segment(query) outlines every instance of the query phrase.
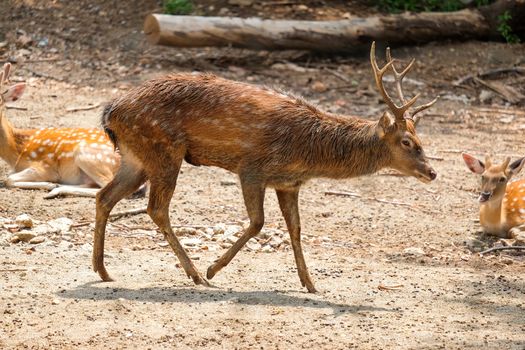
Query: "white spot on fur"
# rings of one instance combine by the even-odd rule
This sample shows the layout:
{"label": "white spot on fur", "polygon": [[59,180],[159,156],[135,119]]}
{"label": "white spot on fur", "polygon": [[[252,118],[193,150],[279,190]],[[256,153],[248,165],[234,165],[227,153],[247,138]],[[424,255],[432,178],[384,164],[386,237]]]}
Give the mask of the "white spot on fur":
{"label": "white spot on fur", "polygon": [[37,157],[37,153],[33,151],[30,153],[31,158],[35,159]]}

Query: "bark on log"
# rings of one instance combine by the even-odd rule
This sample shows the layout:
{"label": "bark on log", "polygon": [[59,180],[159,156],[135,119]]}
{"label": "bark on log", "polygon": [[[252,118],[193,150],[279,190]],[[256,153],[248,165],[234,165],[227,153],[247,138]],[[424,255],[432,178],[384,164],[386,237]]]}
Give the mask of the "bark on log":
{"label": "bark on log", "polygon": [[183,47],[226,46],[245,48],[274,50],[279,49],[301,49],[319,51],[348,51],[364,45],[368,46],[372,39],[393,44],[410,44],[449,39],[478,39],[485,40],[497,36],[497,15],[511,8],[514,23],[525,17],[525,0],[500,0],[485,8],[443,13],[438,12],[408,13],[331,21],[265,20],[257,18],[178,16],[155,14],[148,15],[144,24],[144,31],[149,41],[154,44]]}

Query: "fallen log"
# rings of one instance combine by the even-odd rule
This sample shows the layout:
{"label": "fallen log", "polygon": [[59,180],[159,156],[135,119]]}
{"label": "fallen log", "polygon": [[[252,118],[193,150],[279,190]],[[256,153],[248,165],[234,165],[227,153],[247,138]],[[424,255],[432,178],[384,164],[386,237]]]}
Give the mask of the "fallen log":
{"label": "fallen log", "polygon": [[298,49],[318,51],[347,51],[368,45],[373,39],[392,44],[413,44],[437,40],[454,39],[478,39],[485,40],[500,35],[497,31],[497,15],[507,11],[512,11],[513,23],[525,18],[525,1],[515,0],[500,0],[490,5],[477,9],[468,9],[452,12],[439,12],[405,13],[394,15],[383,15],[332,21],[268,20],[257,18],[178,16],[155,14],[148,15],[144,24],[144,31],[149,42],[153,44],[184,47],[229,46],[244,48],[273,50],[284,49]]}

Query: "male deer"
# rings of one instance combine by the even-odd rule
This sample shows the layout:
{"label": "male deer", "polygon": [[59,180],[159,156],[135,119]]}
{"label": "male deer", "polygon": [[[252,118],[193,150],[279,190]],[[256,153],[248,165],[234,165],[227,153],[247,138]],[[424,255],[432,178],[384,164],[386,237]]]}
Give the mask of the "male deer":
{"label": "male deer", "polygon": [[197,284],[209,284],[196,269],[176,237],[170,225],[169,206],[183,159],[193,165],[217,166],[238,174],[250,222],[249,226],[235,244],[207,270],[207,278],[211,279],[220,270],[227,265],[248,240],[259,233],[264,223],[263,201],[266,187],[274,187],[288,229],[301,283],[312,293],[316,290],[307,269],[301,248],[298,198],[300,186],[309,179],[316,177],[346,178],[369,174],[385,167],[391,167],[426,182],[436,179],[436,174],[428,163],[415,129],[418,118],[415,114],[431,106],[436,100],[416,108],[412,114],[408,112],[418,96],[407,102],[402,96],[401,81],[411,67],[413,62],[401,73],[395,72],[396,83],[403,105],[398,107],[384,89],[382,77],[394,65],[392,59],[380,70],[375,59],[375,44],[372,44],[370,58],[377,86],[395,119],[386,111],[378,122],[326,113],[297,97],[243,83],[228,80],[208,74],[176,74],[149,81],[107,105],[102,116],[102,125],[121,152],[122,160],[114,179],[97,194],[96,221],[94,240],[93,267],[104,281],[111,280],[104,265],[103,258],[105,228],[109,213],[116,203],[133,191],[146,179],[150,179],[150,193],[148,213],[164,234],[188,276]]}
{"label": "male deer", "polygon": [[[6,103],[18,100],[22,95],[25,89],[25,83],[19,83],[6,88],[11,66],[7,62],[0,73],[0,156],[15,173],[9,175],[6,184],[10,187],[37,189],[53,189],[45,198],[49,198],[68,194],[94,197],[99,189],[90,187],[101,187],[105,185],[112,179],[120,161],[120,157],[114,150],[114,146],[102,130],[95,128],[63,128],[29,129],[24,130],[14,128],[6,116]],[[58,186],[62,184],[67,186]]]}
{"label": "male deer", "polygon": [[462,156],[467,166],[472,172],[481,176],[481,190],[479,198],[480,206],[480,223],[485,233],[505,238],[511,238],[521,231],[525,230],[525,179],[509,182],[512,177],[520,172],[525,162],[525,157],[519,159],[511,163],[508,156],[502,164],[493,164],[488,154],[483,162],[469,154],[463,153]]}

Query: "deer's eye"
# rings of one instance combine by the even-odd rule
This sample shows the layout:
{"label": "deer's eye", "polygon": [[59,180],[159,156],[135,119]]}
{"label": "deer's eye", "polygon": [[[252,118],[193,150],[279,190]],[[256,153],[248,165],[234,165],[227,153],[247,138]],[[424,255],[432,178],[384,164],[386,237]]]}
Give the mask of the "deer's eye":
{"label": "deer's eye", "polygon": [[505,177],[501,177],[499,180],[500,183],[502,183],[506,181],[506,178]]}
{"label": "deer's eye", "polygon": [[410,142],[407,140],[402,140],[402,145],[407,146],[405,147],[410,147]]}

